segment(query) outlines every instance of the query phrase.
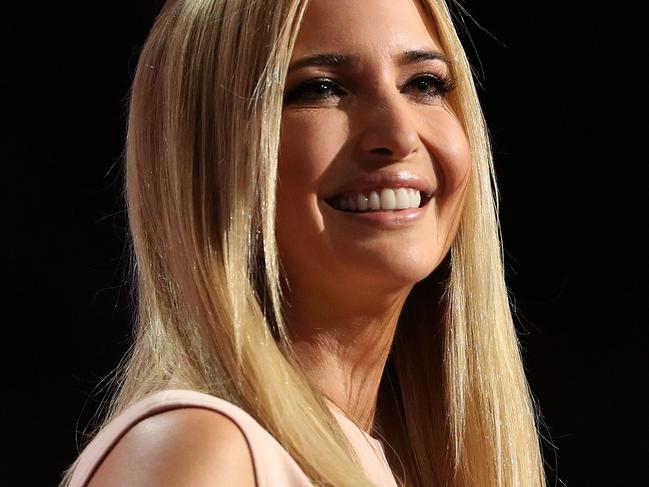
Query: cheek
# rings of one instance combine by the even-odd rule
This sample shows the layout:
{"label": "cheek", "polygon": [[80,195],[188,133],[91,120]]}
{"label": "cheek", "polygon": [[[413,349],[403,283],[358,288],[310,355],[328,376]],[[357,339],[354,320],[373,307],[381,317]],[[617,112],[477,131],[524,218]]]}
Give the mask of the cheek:
{"label": "cheek", "polygon": [[283,115],[280,140],[278,167],[278,184],[276,226],[277,236],[285,253],[293,254],[295,248],[310,248],[317,243],[316,238],[323,229],[324,225],[318,205],[319,186],[324,174],[328,171],[346,136],[345,132],[341,128],[341,123],[332,116],[326,116],[321,112],[316,116],[315,111],[288,111]]}
{"label": "cheek", "polygon": [[310,197],[314,192],[319,178],[323,170],[322,164],[317,156],[319,150],[317,137],[314,137],[313,129],[310,124],[305,125],[287,116],[282,122],[278,166],[277,219],[277,228],[278,238],[283,241],[293,241],[299,235],[299,224],[309,218]]}
{"label": "cheek", "polygon": [[304,111],[302,112],[289,112],[284,115],[282,120],[278,170],[283,192],[304,198],[315,198],[320,180],[339,150],[346,136],[339,121],[333,116],[316,115],[315,112]]}
{"label": "cheek", "polygon": [[454,240],[461,216],[471,168],[471,152],[468,140],[462,127],[454,114],[446,111],[437,114],[436,118],[429,119],[429,149],[434,162],[434,166],[439,186],[435,202],[437,241],[441,246],[441,257],[445,255]]}
{"label": "cheek", "polygon": [[445,111],[429,119],[428,125],[429,141],[431,154],[435,162],[435,172],[440,185],[439,197],[445,200],[462,195],[467,184],[471,165],[471,155],[469,143],[464,131],[456,117],[450,111]]}

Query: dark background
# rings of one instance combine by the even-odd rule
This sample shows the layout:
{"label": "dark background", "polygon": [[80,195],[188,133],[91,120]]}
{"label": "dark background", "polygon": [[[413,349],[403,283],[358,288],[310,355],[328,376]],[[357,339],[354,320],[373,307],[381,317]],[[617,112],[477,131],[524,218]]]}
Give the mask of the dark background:
{"label": "dark background", "polygon": [[[647,479],[646,371],[647,367],[647,215],[649,211],[647,142],[646,45],[638,13],[585,1],[548,3],[474,0],[462,3],[475,19],[465,16],[468,33],[461,34],[481,85],[480,94],[493,142],[499,187],[508,284],[515,301],[517,322],[529,381],[545,417],[544,434],[557,448],[546,447],[549,484],[576,486],[638,485]],[[7,268],[3,358],[6,399],[0,402],[9,440],[3,477],[16,475],[14,485],[53,485],[77,454],[75,433],[87,425],[105,391],[102,380],[112,371],[127,348],[132,302],[125,280],[126,221],[122,205],[122,153],[125,133],[126,95],[142,43],[162,3],[158,1],[62,2],[25,5],[4,17],[3,42],[3,143]]]}

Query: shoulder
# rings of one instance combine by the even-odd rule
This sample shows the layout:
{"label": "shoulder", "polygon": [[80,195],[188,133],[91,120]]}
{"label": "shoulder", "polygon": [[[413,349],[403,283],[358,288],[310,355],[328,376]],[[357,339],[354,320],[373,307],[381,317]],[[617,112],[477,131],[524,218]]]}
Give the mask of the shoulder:
{"label": "shoulder", "polygon": [[231,413],[236,406],[226,402],[228,411],[202,407],[198,401],[192,404],[177,403],[175,408],[159,411],[136,422],[115,442],[97,467],[89,482],[88,487],[103,487],[123,485],[142,486],[154,485],[177,486],[191,485],[199,487],[204,486],[239,485],[245,487],[256,486],[254,465],[249,443],[239,422],[234,420]]}

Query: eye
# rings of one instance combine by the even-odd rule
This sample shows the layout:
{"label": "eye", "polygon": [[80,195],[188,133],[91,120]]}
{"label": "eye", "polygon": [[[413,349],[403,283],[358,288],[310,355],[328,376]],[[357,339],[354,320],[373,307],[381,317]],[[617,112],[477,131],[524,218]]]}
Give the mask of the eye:
{"label": "eye", "polygon": [[344,95],[345,93],[334,80],[323,78],[311,80],[301,85],[289,93],[284,98],[284,102],[289,103],[297,101],[316,101]]}
{"label": "eye", "polygon": [[420,91],[427,98],[441,98],[454,89],[454,83],[450,76],[446,75],[439,75],[428,73],[424,74],[418,75],[410,79],[406,84],[406,86],[414,86],[416,90]]}
{"label": "eye", "polygon": [[[344,96],[347,94],[335,80],[327,78],[310,79],[284,96],[284,103],[289,104],[303,102],[313,102],[322,101],[337,97]],[[448,93],[454,89],[454,83],[451,77],[447,75],[440,75],[429,73],[425,73],[413,77],[407,82],[405,86],[412,86],[427,99],[435,99],[442,98]]]}

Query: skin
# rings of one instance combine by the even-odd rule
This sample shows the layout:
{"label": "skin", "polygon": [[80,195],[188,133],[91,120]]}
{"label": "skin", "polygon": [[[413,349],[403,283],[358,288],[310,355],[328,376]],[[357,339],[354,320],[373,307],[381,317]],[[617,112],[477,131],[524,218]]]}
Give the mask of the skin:
{"label": "skin", "polygon": [[[367,432],[372,430],[379,384],[404,302],[414,285],[430,274],[446,256],[456,232],[470,170],[470,154],[467,138],[446,96],[435,96],[435,84],[418,82],[412,78],[427,73],[443,77],[452,73],[443,60],[424,60],[401,66],[395,62],[395,55],[410,49],[426,49],[444,54],[434,26],[422,6],[412,0],[311,0],[291,57],[291,63],[311,54],[340,53],[358,56],[360,62],[349,67],[331,66],[307,66],[289,72],[285,88],[286,99],[282,115],[277,212],[277,234],[280,256],[289,284],[287,322],[302,367],[324,396],[340,407],[346,415]],[[423,216],[412,224],[394,228],[357,224],[336,214],[322,199],[358,175],[384,171],[409,170],[426,179],[437,189]],[[295,90],[317,77],[336,81],[323,86],[294,96]]]}

